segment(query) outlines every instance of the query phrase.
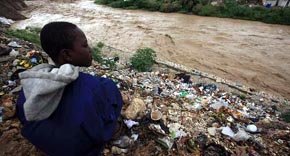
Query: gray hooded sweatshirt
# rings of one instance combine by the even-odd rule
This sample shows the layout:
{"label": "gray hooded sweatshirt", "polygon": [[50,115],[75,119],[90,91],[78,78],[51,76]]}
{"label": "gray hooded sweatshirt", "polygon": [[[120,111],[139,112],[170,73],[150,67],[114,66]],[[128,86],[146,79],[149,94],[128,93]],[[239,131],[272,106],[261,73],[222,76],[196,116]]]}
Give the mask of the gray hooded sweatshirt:
{"label": "gray hooded sweatshirt", "polygon": [[65,64],[59,67],[60,68],[55,68],[55,66],[48,64],[41,64],[36,66],[31,69],[26,71],[19,74],[20,80],[26,100],[24,104],[24,113],[26,120],[31,121],[42,120],[48,118],[56,109],[62,97],[63,92],[65,87],[71,82],[78,78],[79,74],[79,68],[69,64]]}

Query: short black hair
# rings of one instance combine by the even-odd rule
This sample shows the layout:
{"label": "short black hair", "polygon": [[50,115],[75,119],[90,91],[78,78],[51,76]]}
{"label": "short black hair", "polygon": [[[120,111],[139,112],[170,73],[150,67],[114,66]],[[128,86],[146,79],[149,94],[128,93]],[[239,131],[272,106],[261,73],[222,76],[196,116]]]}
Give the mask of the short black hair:
{"label": "short black hair", "polygon": [[72,31],[78,27],[74,24],[67,22],[52,22],[47,24],[41,29],[40,35],[41,45],[43,49],[52,59],[52,60],[57,61],[54,59],[56,59],[59,53],[62,49],[71,49],[73,45],[73,41],[75,40],[75,35]]}

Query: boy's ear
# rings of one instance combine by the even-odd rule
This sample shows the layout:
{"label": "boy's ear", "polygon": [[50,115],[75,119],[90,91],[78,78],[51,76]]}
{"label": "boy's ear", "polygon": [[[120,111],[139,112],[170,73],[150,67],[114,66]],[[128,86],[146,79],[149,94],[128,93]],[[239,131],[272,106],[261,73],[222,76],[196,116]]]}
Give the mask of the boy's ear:
{"label": "boy's ear", "polygon": [[62,49],[60,52],[61,59],[66,63],[70,63],[72,60],[70,53],[70,50],[68,49]]}

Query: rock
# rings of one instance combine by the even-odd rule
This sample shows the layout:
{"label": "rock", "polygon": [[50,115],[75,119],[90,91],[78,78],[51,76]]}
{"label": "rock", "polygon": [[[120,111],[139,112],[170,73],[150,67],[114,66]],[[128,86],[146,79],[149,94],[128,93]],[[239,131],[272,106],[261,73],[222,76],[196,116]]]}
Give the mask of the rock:
{"label": "rock", "polygon": [[3,112],[3,118],[4,120],[8,118],[10,118],[14,116],[16,112],[15,109],[11,109],[7,107],[4,107]]}
{"label": "rock", "polygon": [[[0,56],[4,55],[8,55],[12,49],[12,48],[9,47],[3,44],[0,44]],[[1,16],[0,18],[1,20]]]}
{"label": "rock", "polygon": [[256,126],[252,124],[253,125],[248,125],[246,128],[247,131],[252,132],[257,132],[257,130],[258,130]]}
{"label": "rock", "polygon": [[15,48],[21,48],[22,46],[17,43],[18,42],[12,41],[8,43],[8,46]]}
{"label": "rock", "polygon": [[123,149],[128,147],[132,145],[134,141],[132,139],[125,135],[126,136],[122,136],[117,140],[113,141],[112,144],[120,148],[124,148]]}
{"label": "rock", "polygon": [[129,93],[127,92],[121,92],[122,97],[124,104],[129,104],[131,99]]}
{"label": "rock", "polygon": [[1,103],[4,108],[9,107],[7,108],[12,108],[13,106],[13,100],[12,102],[13,98],[14,97],[7,95],[3,96],[1,99]]}
{"label": "rock", "polygon": [[20,60],[19,59],[15,59],[12,64],[13,66],[17,66],[19,64]]}
{"label": "rock", "polygon": [[138,114],[139,114],[145,111],[146,107],[144,102],[143,100],[138,98],[134,98],[132,101],[132,102],[125,111],[124,114],[125,117],[129,119],[133,119],[137,118]]}
{"label": "rock", "polygon": [[9,54],[9,56],[13,57],[17,57],[19,54],[19,52],[13,49]]}
{"label": "rock", "polygon": [[216,135],[216,128],[214,127],[209,127],[207,130],[209,134],[209,135],[214,136]]}
{"label": "rock", "polygon": [[236,141],[244,141],[248,140],[251,136],[246,133],[243,129],[241,129],[234,135],[233,139]]}
{"label": "rock", "polygon": [[227,121],[232,122],[234,121],[233,117],[231,116],[230,115],[227,119]]}
{"label": "rock", "polygon": [[128,151],[128,149],[124,149],[114,146],[112,146],[111,151],[114,155],[115,154],[119,155],[125,153],[129,152]]}
{"label": "rock", "polygon": [[8,19],[4,17],[0,17],[0,24],[8,25],[12,25],[10,24],[14,23],[14,21],[10,19]]}
{"label": "rock", "polygon": [[222,134],[229,136],[232,138],[233,138],[235,134],[234,133],[230,127],[222,127]]}
{"label": "rock", "polygon": [[23,0],[0,0],[0,16],[5,17],[9,19],[16,20],[22,20],[27,18],[18,12],[20,11],[27,7]]}
{"label": "rock", "polygon": [[8,61],[13,57],[9,56],[1,56],[0,59],[0,63]]}

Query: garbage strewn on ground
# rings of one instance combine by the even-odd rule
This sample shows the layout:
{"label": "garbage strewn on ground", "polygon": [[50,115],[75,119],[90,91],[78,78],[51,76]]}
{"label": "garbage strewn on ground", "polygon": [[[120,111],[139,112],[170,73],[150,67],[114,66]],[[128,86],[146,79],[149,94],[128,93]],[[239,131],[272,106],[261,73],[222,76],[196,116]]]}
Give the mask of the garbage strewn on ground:
{"label": "garbage strewn on ground", "polygon": [[[122,93],[124,104],[122,112],[122,121],[125,126],[119,138],[108,143],[103,152],[104,155],[280,155],[289,155],[290,147],[290,124],[281,120],[281,108],[290,107],[288,101],[256,93],[248,88],[227,81],[209,74],[205,74],[199,71],[186,69],[182,66],[158,60],[159,64],[154,65],[152,72],[139,73],[133,70],[126,64],[117,65],[117,70],[112,71],[94,62],[92,67],[81,69],[85,72],[95,75],[112,78]],[[22,41],[5,37],[1,34],[0,39],[1,48],[1,81],[0,96],[1,96],[0,115],[0,155],[12,155],[29,153],[33,155],[44,155],[24,139],[20,133],[21,126],[15,115],[15,105],[19,89],[18,73],[44,62],[47,62],[47,56],[29,43]],[[2,48],[6,52],[2,54]]]}
{"label": "garbage strewn on ground", "polygon": [[[281,104],[270,98],[260,97],[253,94],[245,97],[244,92],[231,93],[221,89],[213,82],[197,82],[190,80],[185,81],[183,77],[187,78],[192,76],[171,71],[164,67],[159,66],[157,71],[141,73],[138,73],[128,68],[121,70],[110,72],[103,72],[101,76],[111,77],[117,84],[122,92],[125,103],[122,113],[125,123],[130,125],[123,136],[130,137],[133,135],[138,135],[138,139],[125,147],[117,147],[126,150],[123,152],[110,149],[110,145],[106,150],[106,155],[117,154],[133,155],[137,154],[144,155],[150,155],[152,152],[157,155],[163,155],[167,154],[176,155],[223,155],[238,154],[240,151],[250,155],[287,155],[290,149],[290,125],[283,122],[279,117],[280,114],[278,109]],[[152,149],[143,151],[142,148],[145,148],[152,143]],[[88,71],[95,71],[94,67],[90,67]],[[283,124],[278,127],[273,126],[274,122],[277,125]],[[276,137],[274,140],[273,135]]]}

